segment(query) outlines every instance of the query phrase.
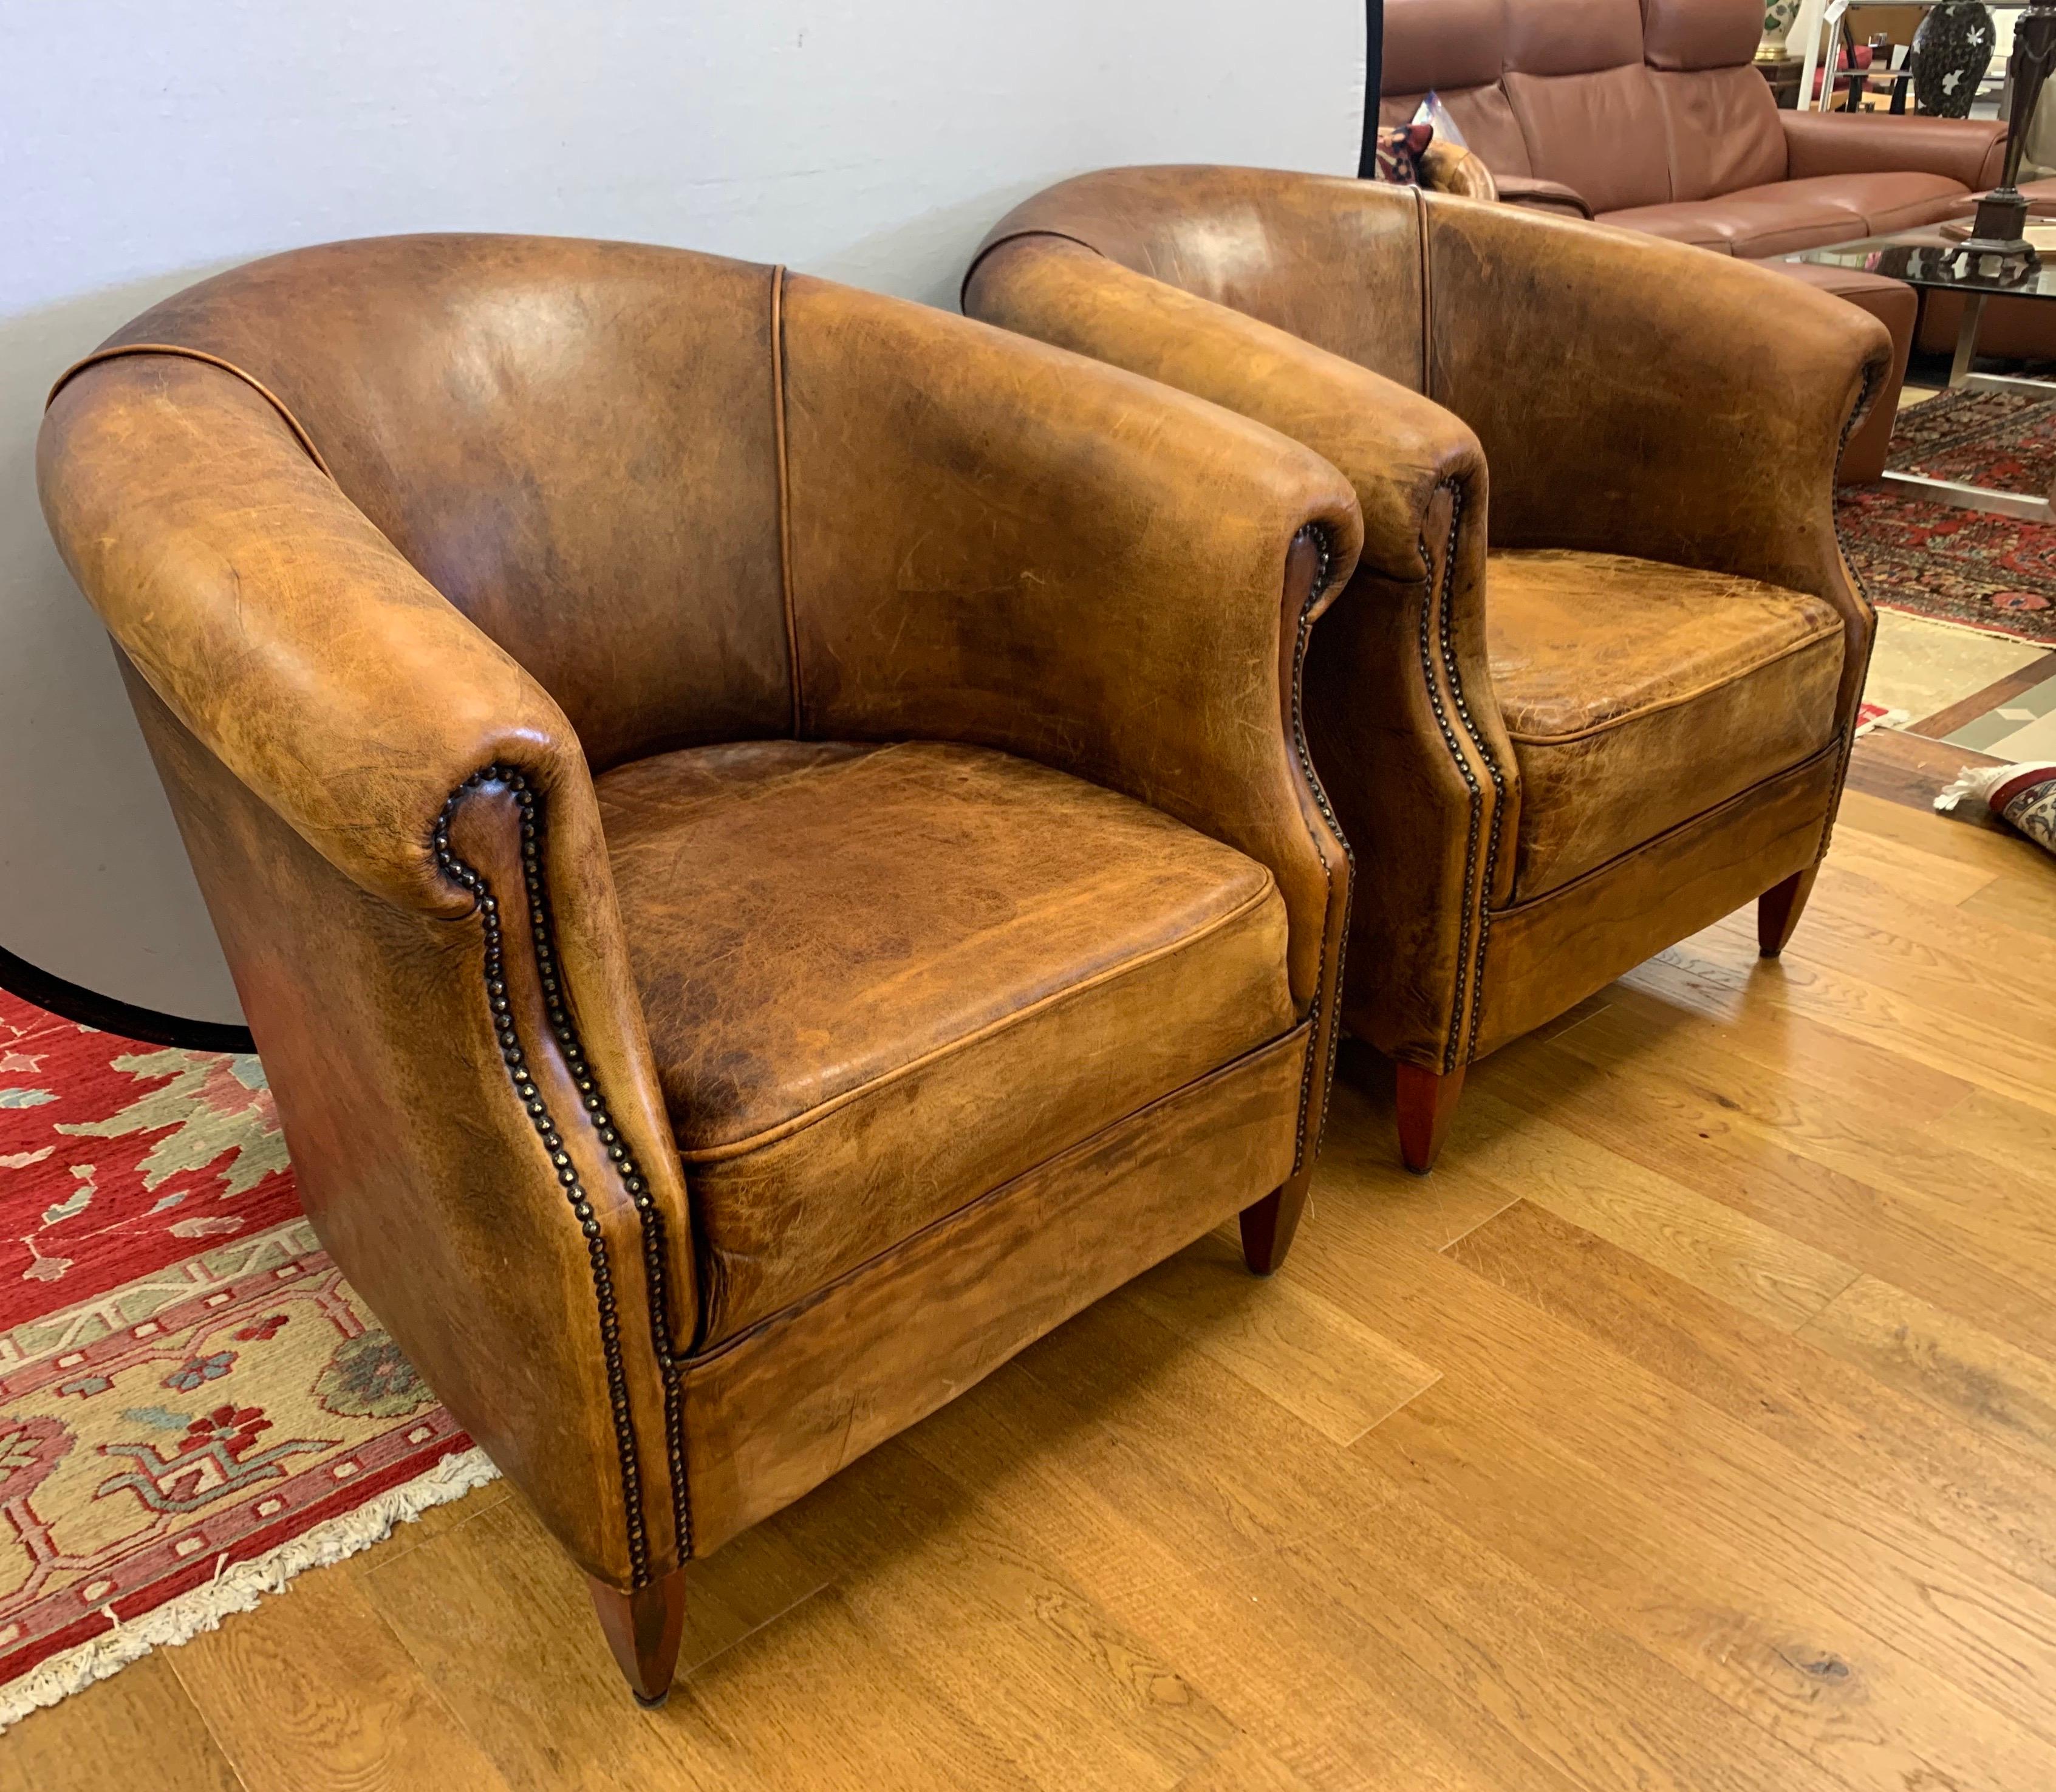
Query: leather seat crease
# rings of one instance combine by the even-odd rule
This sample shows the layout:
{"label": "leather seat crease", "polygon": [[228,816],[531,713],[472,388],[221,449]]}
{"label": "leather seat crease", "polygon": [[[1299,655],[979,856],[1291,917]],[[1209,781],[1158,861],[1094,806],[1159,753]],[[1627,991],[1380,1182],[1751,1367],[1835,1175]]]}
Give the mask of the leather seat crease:
{"label": "leather seat crease", "polygon": [[1843,622],[1825,600],[1743,579],[1611,555],[1556,551],[1497,552],[1489,560],[1487,626],[1491,678],[1520,765],[1524,790],[1514,896],[1516,901],[1558,888],[1670,828],[1802,762],[1833,738],[1843,651]]}
{"label": "leather seat crease", "polygon": [[943,743],[864,744],[769,740],[669,753],[615,768],[595,784],[635,975],[702,1228],[708,1343],[746,1328],[1049,1156],[1291,1028],[1284,904],[1269,871],[1240,853],[1128,798],[1001,752]]}

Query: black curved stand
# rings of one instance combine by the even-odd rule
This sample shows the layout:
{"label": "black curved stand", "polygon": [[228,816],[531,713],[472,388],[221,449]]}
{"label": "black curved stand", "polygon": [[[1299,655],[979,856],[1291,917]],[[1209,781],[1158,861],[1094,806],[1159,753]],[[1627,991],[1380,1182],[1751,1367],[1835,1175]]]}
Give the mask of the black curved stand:
{"label": "black curved stand", "polygon": [[200,1050],[247,1054],[256,1050],[247,1027],[174,1016],[118,1001],[57,976],[0,947],[0,987],[67,1020],[143,1042]]}
{"label": "black curved stand", "polygon": [[1382,61],[1384,0],[1366,0],[1366,81],[1362,146],[1358,172],[1360,178],[1374,179],[1376,172],[1375,148],[1382,85]]}

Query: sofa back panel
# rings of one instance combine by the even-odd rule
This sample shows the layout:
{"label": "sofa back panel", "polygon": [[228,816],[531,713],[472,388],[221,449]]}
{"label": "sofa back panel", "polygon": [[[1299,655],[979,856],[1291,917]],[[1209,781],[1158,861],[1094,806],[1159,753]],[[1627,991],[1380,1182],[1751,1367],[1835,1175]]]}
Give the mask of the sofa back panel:
{"label": "sofa back panel", "polygon": [[[1464,136],[1466,147],[1476,153],[1496,175],[1532,175],[1526,142],[1503,88],[1496,84],[1465,90],[1438,89],[1438,96]],[[1395,93],[1388,89],[1380,104],[1381,122],[1397,125],[1411,118],[1425,93]]]}
{"label": "sofa back panel", "polygon": [[1639,66],[1643,61],[1643,19],[1639,0],[1506,0],[1504,69],[1532,76],[1558,77],[1608,70],[1631,62]]}
{"label": "sofa back panel", "polygon": [[790,731],[793,690],[785,627],[771,327],[774,270],[682,251],[550,238],[445,235],[367,239],[293,251],[235,269],[172,296],[125,327],[110,342],[173,344],[224,358],[267,386],[300,421],[346,495],[443,595],[528,670],[568,714],[595,769],[669,746]]}
{"label": "sofa back panel", "polygon": [[1783,180],[1787,175],[1787,144],[1769,85],[1752,66],[1688,73],[1651,72],[1651,78],[1666,121],[1673,199],[1690,202]]}
{"label": "sofa back panel", "polygon": [[1524,136],[1532,176],[1569,185],[1598,212],[1669,202],[1671,197],[1666,121],[1651,72],[1639,61],[1595,73],[1552,76],[1510,71],[1504,78],[1505,91]]}
{"label": "sofa back panel", "polygon": [[1751,64],[1762,34],[1765,10],[1761,0],[1642,0],[1645,59],[1652,68],[1670,71],[1698,71],[1740,67]]}
{"label": "sofa back panel", "polygon": [[1383,28],[1382,90],[1386,94],[1421,93],[1478,87],[1497,82],[1504,65],[1506,0],[1386,0]]}

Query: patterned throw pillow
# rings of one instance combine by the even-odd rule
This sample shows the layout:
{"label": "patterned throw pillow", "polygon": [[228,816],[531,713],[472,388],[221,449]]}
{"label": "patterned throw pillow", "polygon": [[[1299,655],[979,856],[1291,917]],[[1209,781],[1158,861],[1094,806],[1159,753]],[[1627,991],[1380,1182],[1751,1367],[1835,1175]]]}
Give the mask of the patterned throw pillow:
{"label": "patterned throw pillow", "polygon": [[1993,813],[2051,852],[2056,852],[2056,762],[2038,762],[1967,769],[1935,801],[1936,809],[1953,809],[1963,798],[1984,798]]}
{"label": "patterned throw pillow", "polygon": [[1401,126],[1381,127],[1378,132],[1375,155],[1377,178],[1380,182],[1415,188],[1421,184],[1421,161],[1434,136],[1433,125],[1424,122],[1414,122]]}

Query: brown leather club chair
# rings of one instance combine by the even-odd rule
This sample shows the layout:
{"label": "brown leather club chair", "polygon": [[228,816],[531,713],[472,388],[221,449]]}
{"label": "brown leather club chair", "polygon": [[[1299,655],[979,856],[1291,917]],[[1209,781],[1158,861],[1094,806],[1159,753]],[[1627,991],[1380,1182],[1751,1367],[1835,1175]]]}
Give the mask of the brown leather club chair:
{"label": "brown leather club chair", "polygon": [[1309,1176],[1326,1102],[1350,870],[1298,733],[1300,665],[1310,623],[1353,569],[1362,528],[1349,483],[1303,447],[1184,394],[949,314],[761,267],[637,245],[449,235],[342,243],[267,259],[196,286],[142,316],[59,382],[40,445],[44,506],[66,560],[111,631],[275,1092],[303,1199],[324,1243],[433,1385],[590,1576],[608,1641],[639,1696],[663,1695],[679,1649],[685,1560],[703,1555],[960,1391],[1075,1311],[1239,1211],[1255,1268],[1282,1256]]}
{"label": "brown leather club chair", "polygon": [[1838,449],[1878,387],[1892,352],[1885,330],[1856,309],[1727,257],[1508,208],[1327,176],[1232,168],[1158,167],[1100,172],[1054,187],[1014,210],[989,236],[967,280],[968,311],[1236,408],[1315,448],[1351,477],[1366,516],[1366,544],[1351,591],[1316,634],[1307,671],[1307,734],[1358,870],[1344,1023],[1398,1062],[1400,1142],[1411,1168],[1433,1163],[1469,1062],[1565,1010],[1638,962],[1759,896],[1762,950],[1780,951],[1803,908],[1840,797],[1874,624],[1837,548],[1832,494]]}

